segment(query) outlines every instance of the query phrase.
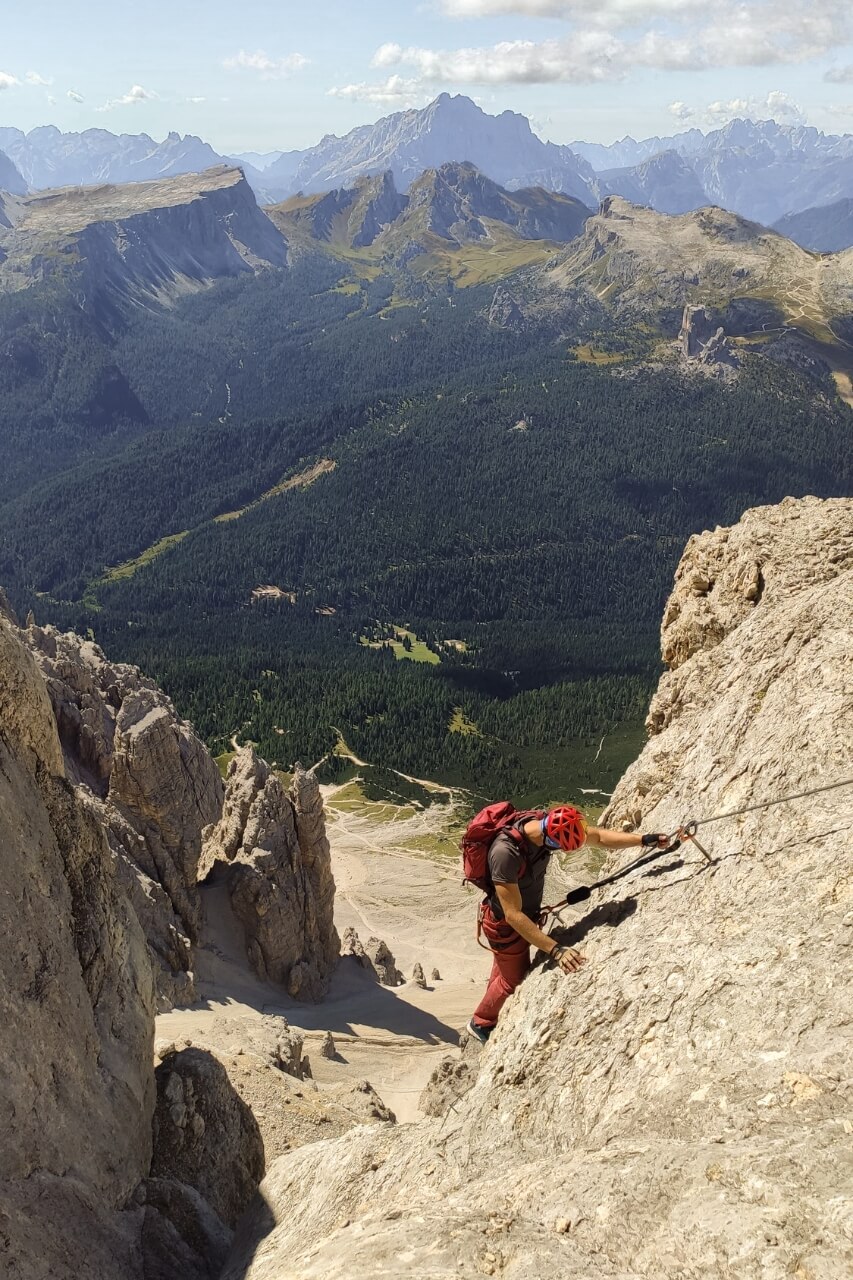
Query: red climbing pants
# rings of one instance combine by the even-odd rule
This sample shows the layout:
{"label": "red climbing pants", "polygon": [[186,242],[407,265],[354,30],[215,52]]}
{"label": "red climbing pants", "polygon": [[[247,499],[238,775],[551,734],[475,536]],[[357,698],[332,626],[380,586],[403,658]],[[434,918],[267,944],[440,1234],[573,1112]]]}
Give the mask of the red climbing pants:
{"label": "red climbing pants", "polygon": [[496,920],[487,904],[482,908],[481,923],[482,931],[493,951],[493,964],[485,994],[473,1015],[474,1022],[482,1027],[495,1027],[501,1008],[522,981],[530,967],[530,945],[503,921]]}

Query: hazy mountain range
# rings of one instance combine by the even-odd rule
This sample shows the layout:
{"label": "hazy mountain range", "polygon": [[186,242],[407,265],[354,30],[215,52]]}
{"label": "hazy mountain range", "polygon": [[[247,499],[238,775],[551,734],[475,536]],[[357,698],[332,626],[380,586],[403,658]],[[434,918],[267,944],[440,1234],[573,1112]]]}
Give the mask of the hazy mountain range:
{"label": "hazy mountain range", "polygon": [[636,141],[629,136],[609,146],[579,142],[566,146],[541,141],[524,116],[508,111],[492,117],[466,97],[442,94],[424,109],[398,112],[338,137],[330,134],[306,150],[223,157],[200,138],[172,133],[160,144],[145,135],[114,135],[100,128],[68,135],[51,126],[32,130],[0,129],[0,148],[15,167],[0,167],[0,185],[10,190],[35,189],[65,185],[151,180],[200,170],[236,158],[262,204],[278,203],[294,195],[352,188],[359,178],[389,171],[398,190],[404,191],[425,171],[452,162],[468,162],[508,190],[539,187],[569,195],[592,207],[613,193],[667,213],[681,213],[714,204],[764,224],[853,197],[853,135],[831,136],[809,127],[737,120],[706,135],[695,129],[680,134]]}

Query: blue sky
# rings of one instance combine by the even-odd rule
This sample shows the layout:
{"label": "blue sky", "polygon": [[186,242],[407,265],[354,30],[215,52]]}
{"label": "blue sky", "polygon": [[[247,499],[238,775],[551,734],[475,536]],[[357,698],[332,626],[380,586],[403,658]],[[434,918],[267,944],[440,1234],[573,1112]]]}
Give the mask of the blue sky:
{"label": "blue sky", "polygon": [[95,127],[162,137],[170,130],[200,134],[221,152],[299,148],[406,107],[423,105],[443,91],[468,93],[489,113],[509,108],[529,116],[540,135],[561,142],[671,133],[693,125],[708,130],[738,115],[809,123],[831,132],[853,131],[853,0],[716,0],[713,5],[684,0],[327,0],[317,3],[205,0],[150,0],[144,5],[118,0],[85,0],[84,6],[45,0],[29,7],[6,2],[0,51],[0,124],[27,129],[50,122],[67,131]]}

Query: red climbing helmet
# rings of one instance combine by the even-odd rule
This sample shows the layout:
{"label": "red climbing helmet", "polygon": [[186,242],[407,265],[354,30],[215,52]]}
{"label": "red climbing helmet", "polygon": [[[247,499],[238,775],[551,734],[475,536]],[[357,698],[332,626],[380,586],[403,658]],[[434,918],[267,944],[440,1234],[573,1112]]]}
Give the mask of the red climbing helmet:
{"label": "red climbing helmet", "polygon": [[587,826],[583,815],[574,806],[561,806],[550,810],[542,821],[542,831],[547,845],[552,848],[559,848],[565,851],[577,850],[583,846],[587,837]]}

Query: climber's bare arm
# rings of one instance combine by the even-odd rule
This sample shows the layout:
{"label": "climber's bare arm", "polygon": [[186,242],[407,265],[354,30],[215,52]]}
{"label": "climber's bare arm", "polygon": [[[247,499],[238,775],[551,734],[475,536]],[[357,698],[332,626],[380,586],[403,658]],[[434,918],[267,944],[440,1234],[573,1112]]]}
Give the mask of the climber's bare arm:
{"label": "climber's bare arm", "polygon": [[[587,843],[595,844],[603,848],[616,850],[641,846],[642,842],[642,834],[638,832],[627,832],[617,831],[605,828],[589,827],[587,834]],[[668,836],[662,832],[658,837],[658,848],[665,848],[668,842]]]}
{"label": "climber's bare arm", "polygon": [[[529,943],[549,955],[559,946],[556,941],[545,933],[523,912],[521,895],[517,884],[497,884],[495,890],[507,924]],[[558,960],[561,968],[568,973],[576,970],[586,963],[586,958],[579,952],[572,948],[564,948]]]}

